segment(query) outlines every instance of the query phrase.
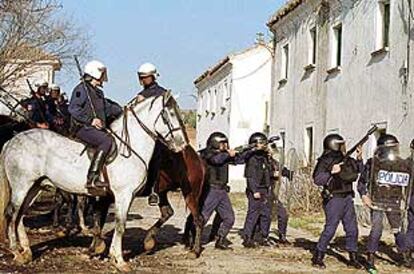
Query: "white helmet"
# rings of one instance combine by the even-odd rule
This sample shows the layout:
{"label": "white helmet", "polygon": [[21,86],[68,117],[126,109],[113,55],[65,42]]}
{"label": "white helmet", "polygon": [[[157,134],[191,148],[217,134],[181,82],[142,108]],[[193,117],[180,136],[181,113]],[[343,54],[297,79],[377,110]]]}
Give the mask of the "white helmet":
{"label": "white helmet", "polygon": [[51,91],[56,90],[60,91],[60,87],[58,85],[53,83],[53,84],[50,85],[50,89]]}
{"label": "white helmet", "polygon": [[42,87],[46,87],[47,89],[48,85],[48,82],[43,80],[42,81],[38,81],[35,85],[37,88]]}
{"label": "white helmet", "polygon": [[156,65],[154,65],[150,63],[145,63],[141,65],[138,70],[138,76],[141,77],[152,76],[156,79],[159,75],[155,66]]}
{"label": "white helmet", "polygon": [[105,83],[108,79],[107,78],[107,71],[106,67],[102,62],[95,60],[94,60],[87,63],[84,68],[84,74],[86,74],[98,80],[102,79]]}

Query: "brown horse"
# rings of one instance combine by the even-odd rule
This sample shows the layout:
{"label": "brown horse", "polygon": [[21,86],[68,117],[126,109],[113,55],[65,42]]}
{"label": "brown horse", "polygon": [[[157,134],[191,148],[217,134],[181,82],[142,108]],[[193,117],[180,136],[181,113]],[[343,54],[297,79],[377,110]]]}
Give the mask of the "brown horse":
{"label": "brown horse", "polygon": [[[162,157],[159,180],[155,185],[155,191],[159,196],[159,205],[161,216],[157,221],[147,232],[144,242],[144,247],[147,252],[154,248],[156,243],[155,238],[161,227],[165,222],[173,216],[174,211],[168,200],[167,192],[180,188],[187,206],[191,213],[193,223],[196,228],[191,251],[197,258],[201,252],[201,236],[203,225],[203,221],[199,210],[201,201],[200,201],[203,188],[205,171],[203,162],[193,147],[187,146],[181,153],[174,153],[161,146],[161,151],[158,155]],[[105,250],[105,244],[101,235],[103,225],[108,211],[109,205],[112,201],[107,199],[100,199],[94,207],[95,212],[93,233],[94,237],[90,250],[96,254],[102,254]],[[151,187],[151,181],[148,188],[137,195],[144,196],[149,195],[148,191]],[[157,172],[154,167],[149,166],[149,172]]]}

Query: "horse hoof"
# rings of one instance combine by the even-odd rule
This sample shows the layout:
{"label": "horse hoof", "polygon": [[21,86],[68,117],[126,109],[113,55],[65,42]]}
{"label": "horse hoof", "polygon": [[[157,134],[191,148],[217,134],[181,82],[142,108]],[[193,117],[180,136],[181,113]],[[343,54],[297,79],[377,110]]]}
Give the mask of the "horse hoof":
{"label": "horse hoof", "polygon": [[194,251],[190,251],[188,254],[188,259],[189,259],[193,260],[198,258],[200,256]]}
{"label": "horse hoof", "polygon": [[115,267],[119,272],[126,273],[132,272],[132,270],[130,266],[125,262],[121,263],[117,263],[114,261],[113,263]]}
{"label": "horse hoof", "polygon": [[154,238],[149,238],[151,239],[146,239],[144,242],[144,247],[145,251],[150,251],[154,249],[156,244],[156,242]]}
{"label": "horse hoof", "polygon": [[104,240],[99,240],[97,244],[95,244],[94,253],[98,255],[100,255],[104,253],[106,249],[106,245]]}
{"label": "horse hoof", "polygon": [[27,251],[25,251],[21,253],[19,252],[14,253],[14,261],[19,265],[23,265],[28,263],[32,261],[32,256],[31,252]]}

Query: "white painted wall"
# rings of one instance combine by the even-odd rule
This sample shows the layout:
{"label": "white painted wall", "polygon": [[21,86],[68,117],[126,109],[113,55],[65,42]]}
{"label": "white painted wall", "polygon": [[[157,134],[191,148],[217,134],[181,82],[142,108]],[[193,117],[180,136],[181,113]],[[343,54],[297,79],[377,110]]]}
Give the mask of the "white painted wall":
{"label": "white painted wall", "polygon": [[[231,148],[241,145],[246,144],[250,135],[255,132],[264,130],[266,121],[266,102],[270,102],[271,72],[272,57],[269,50],[263,46],[259,45],[237,54],[231,55],[229,61],[219,70],[196,85],[198,92],[198,102],[197,143],[197,148],[204,148],[206,140],[211,133],[215,131],[222,131],[228,136]],[[244,165],[240,166],[230,167],[230,184],[232,191],[241,192],[245,190]],[[217,105],[215,115],[212,115],[211,110],[213,104],[208,105],[208,97],[214,95],[214,90],[218,91]],[[228,83],[228,92],[223,86],[224,83]],[[226,96],[227,91],[231,97]],[[206,109],[210,110],[207,114]]]}
{"label": "white painted wall", "polygon": [[[403,154],[407,155],[409,142],[414,137],[413,90],[412,72],[414,68],[410,65],[410,77],[407,90],[404,90],[402,73],[407,55],[407,0],[391,0],[391,22],[389,51],[381,54],[371,55],[378,47],[378,1],[331,0],[325,17],[321,16],[320,0],[310,0],[301,5],[281,20],[271,27],[276,36],[276,54],[272,75],[274,82],[272,89],[271,132],[276,133],[282,130],[286,131],[287,148],[295,148],[303,156],[305,141],[305,128],[310,125],[314,126],[314,135],[315,157],[319,156],[322,151],[322,141],[325,135],[332,132],[338,132],[346,138],[349,147],[362,137],[373,123],[381,123],[387,127],[387,132],[394,134],[400,139]],[[333,26],[342,22],[343,33],[342,54],[342,65],[339,72],[329,74],[327,70],[331,68],[331,61],[333,38]],[[308,37],[309,29],[315,25],[318,29],[317,63],[314,70],[306,73],[303,67],[307,65],[310,43]],[[290,46],[290,61],[289,76],[286,84],[279,84],[281,72],[281,49],[287,42]],[[374,139],[365,148],[365,159],[372,155]],[[411,49],[410,54],[412,59],[414,46],[410,41]]]}

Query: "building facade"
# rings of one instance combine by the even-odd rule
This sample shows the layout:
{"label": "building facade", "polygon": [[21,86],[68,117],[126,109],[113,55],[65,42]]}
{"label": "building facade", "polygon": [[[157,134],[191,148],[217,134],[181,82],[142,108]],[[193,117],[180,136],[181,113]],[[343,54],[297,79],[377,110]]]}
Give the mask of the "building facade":
{"label": "building facade", "polygon": [[371,157],[375,147],[376,139],[383,132],[394,134],[400,139],[402,151],[406,156],[409,152],[409,143],[414,136],[413,91],[412,68],[413,44],[411,35],[413,23],[413,19],[410,14],[410,0],[291,0],[271,17],[267,25],[274,35],[275,56],[272,68],[272,83],[270,132],[284,137],[287,150],[292,149],[296,150],[303,166],[312,166],[322,151],[323,137],[330,133],[339,133],[346,137],[348,148],[358,141],[372,125],[376,124],[380,129],[369,141],[365,147],[364,158]]}
{"label": "building facade", "polygon": [[[272,50],[269,46],[259,42],[254,46],[241,52],[229,55],[205,72],[194,81],[197,91],[198,100],[197,115],[197,150],[205,147],[206,141],[210,134],[216,131],[220,131],[226,134],[229,139],[230,146],[234,147],[246,144],[250,135],[256,131],[268,131],[269,119],[269,108],[271,84],[271,78]],[[232,166],[230,170],[230,184],[233,191],[244,191],[246,187],[244,176],[244,166]]]}

